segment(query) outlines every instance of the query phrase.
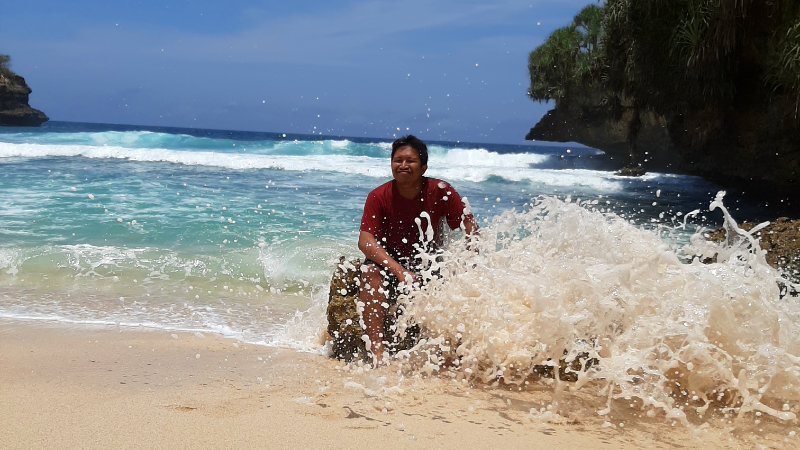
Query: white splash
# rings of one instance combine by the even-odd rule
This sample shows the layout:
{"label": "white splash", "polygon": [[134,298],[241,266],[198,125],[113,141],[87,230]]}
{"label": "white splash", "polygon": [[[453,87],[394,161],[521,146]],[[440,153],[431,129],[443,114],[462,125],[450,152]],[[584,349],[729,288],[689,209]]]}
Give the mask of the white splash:
{"label": "white splash", "polygon": [[[780,274],[766,264],[755,240],[733,250],[721,244],[707,243],[698,233],[686,249],[662,240],[658,232],[642,229],[615,215],[600,213],[583,205],[543,197],[523,212],[507,211],[482,230],[476,253],[454,244],[446,252],[440,278],[431,277],[425,289],[401,298],[408,316],[423,327],[425,339],[399,364],[408,364],[416,371],[438,371],[446,360],[466,377],[488,383],[499,381],[521,385],[537,378],[543,366],[557,366],[559,360],[573,361],[581,352],[598,363],[579,373],[574,388],[589,387],[609,401],[600,414],[609,414],[615,398],[636,399],[643,409],[662,412],[666,417],[686,422],[688,415],[702,418],[710,407],[733,408],[737,414],[768,414],[782,420],[795,420],[800,403],[800,312],[796,299],[780,298]],[[701,256],[690,259],[685,255],[708,255],[717,253],[717,263],[703,265]],[[719,196],[712,205],[730,218]]]}

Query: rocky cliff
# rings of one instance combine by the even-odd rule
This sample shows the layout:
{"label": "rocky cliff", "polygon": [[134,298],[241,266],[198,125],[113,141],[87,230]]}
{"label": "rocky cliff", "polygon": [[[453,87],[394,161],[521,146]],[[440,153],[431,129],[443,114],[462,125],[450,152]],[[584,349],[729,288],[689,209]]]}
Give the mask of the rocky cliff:
{"label": "rocky cliff", "polygon": [[642,124],[635,143],[635,148],[639,149],[642,154],[632,154],[627,138],[632,117],[632,108],[624,103],[618,106],[616,112],[610,107],[605,93],[601,88],[589,86],[580,87],[558,102],[557,107],[545,114],[542,118],[526,135],[526,140],[540,140],[558,142],[578,142],[588,146],[602,150],[613,158],[618,160],[620,167],[636,164],[651,170],[672,168],[680,162],[670,138],[665,119],[653,113],[642,113],[640,119]]}
{"label": "rocky cliff", "polygon": [[[792,203],[789,209],[800,210],[797,200],[800,196],[800,119],[789,105],[753,108],[746,105],[734,106],[725,111],[705,110],[668,116],[642,110],[638,122],[634,120],[634,108],[623,99],[612,106],[602,88],[584,86],[558,101],[556,108],[548,112],[526,135],[526,139],[562,142],[574,141],[602,150],[618,161],[620,167],[640,166],[644,169],[699,175],[726,187],[746,191],[754,197]],[[628,142],[631,126],[639,127],[633,142]]]}
{"label": "rocky cliff", "polygon": [[50,119],[43,112],[33,108],[28,105],[29,95],[32,91],[25,82],[24,78],[8,70],[0,70],[0,125],[5,126],[38,126]]}

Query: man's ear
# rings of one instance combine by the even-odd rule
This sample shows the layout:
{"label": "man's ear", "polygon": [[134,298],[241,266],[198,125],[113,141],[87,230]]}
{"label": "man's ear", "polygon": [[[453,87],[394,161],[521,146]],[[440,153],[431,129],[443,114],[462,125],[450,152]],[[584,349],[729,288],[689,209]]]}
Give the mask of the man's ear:
{"label": "man's ear", "polygon": [[427,169],[427,165],[423,165],[422,168],[422,175],[424,175]]}

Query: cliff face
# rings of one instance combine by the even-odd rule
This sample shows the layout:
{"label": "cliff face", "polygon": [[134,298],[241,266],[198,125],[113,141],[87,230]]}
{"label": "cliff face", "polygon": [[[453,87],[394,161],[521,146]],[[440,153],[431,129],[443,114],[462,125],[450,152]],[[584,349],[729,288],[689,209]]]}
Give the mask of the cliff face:
{"label": "cliff face", "polygon": [[524,139],[563,142],[573,141],[601,150],[619,161],[619,165],[641,164],[645,169],[672,169],[680,162],[670,138],[666,119],[648,111],[640,115],[641,125],[635,145],[638,154],[631,155],[631,150],[627,142],[629,127],[633,114],[633,109],[627,104],[621,104],[615,117],[602,89],[584,85],[578,91],[559,101],[556,108],[548,112],[526,135]]}
{"label": "cliff face", "polygon": [[617,105],[609,105],[601,88],[582,87],[557,102],[557,107],[546,114],[526,135],[526,139],[562,142],[573,141],[602,150],[619,161],[619,165],[640,165],[644,169],[699,175],[724,186],[741,189],[762,198],[787,199],[795,204],[800,193],[800,119],[790,105],[760,105],[749,103],[734,105],[723,111],[709,109],[667,116],[648,111],[641,111],[639,130],[632,146],[627,142],[634,112],[632,106],[623,101]]}
{"label": "cliff face", "polygon": [[42,112],[29,106],[28,103],[29,95],[32,91],[25,82],[24,78],[9,71],[5,70],[0,70],[0,125],[5,126],[38,126],[50,119]]}

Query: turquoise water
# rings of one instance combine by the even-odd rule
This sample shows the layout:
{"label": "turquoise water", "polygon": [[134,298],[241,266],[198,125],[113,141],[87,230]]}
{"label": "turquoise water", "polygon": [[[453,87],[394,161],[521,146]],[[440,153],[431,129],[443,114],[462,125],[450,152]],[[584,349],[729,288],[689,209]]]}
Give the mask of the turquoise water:
{"label": "turquoise water", "polygon": [[[0,315],[64,321],[114,323],[219,332],[261,343],[276,342],[294,316],[324,302],[332,266],[339,256],[357,257],[356,238],[363,202],[369,190],[389,179],[390,139],[339,138],[216,130],[157,128],[54,122],[37,129],[2,128],[0,137]],[[706,207],[716,187],[696,177],[652,173],[640,180],[618,177],[608,170],[616,164],[594,149],[560,144],[502,145],[431,142],[428,175],[448,180],[466,197],[484,227],[502,212],[519,211],[539,195],[586,200],[641,225],[681,222],[680,213]],[[303,336],[289,345],[308,346]]]}
{"label": "turquoise water", "polygon": [[[737,217],[763,213],[723,196],[714,185],[695,177],[654,173],[638,178],[617,177],[611,170],[618,164],[592,148],[540,142],[524,146],[430,142],[429,175],[450,181],[470,204],[482,231],[468,250],[456,232],[445,247],[440,275],[425,288],[399,300],[425,333],[413,356],[392,362],[412,373],[432,373],[447,351],[460,366],[448,370],[467,380],[527,384],[536,366],[588,351],[599,363],[581,374],[575,390],[584,385],[608,402],[597,414],[607,415],[616,399],[676,424],[736,416],[794,421],[800,411],[800,313],[796,298],[781,297],[782,275],[766,264],[762,252],[741,238],[731,246],[704,242],[702,228],[723,226],[723,207]],[[53,122],[38,129],[0,128],[0,317],[63,323],[101,324],[218,334],[249,343],[286,347],[325,354],[326,308],[330,276],[340,256],[359,257],[355,241],[366,193],[390,178],[390,140],[338,138],[213,130],[169,129]],[[709,255],[717,258],[714,264],[699,263]]]}

